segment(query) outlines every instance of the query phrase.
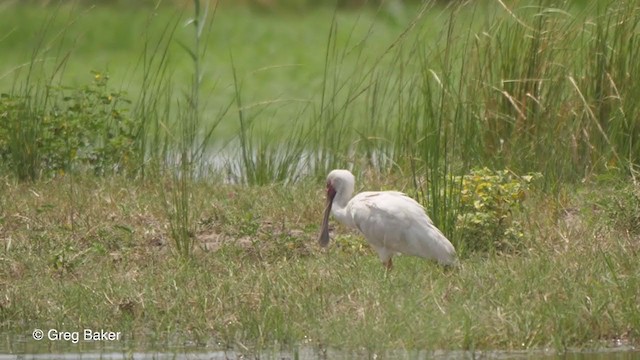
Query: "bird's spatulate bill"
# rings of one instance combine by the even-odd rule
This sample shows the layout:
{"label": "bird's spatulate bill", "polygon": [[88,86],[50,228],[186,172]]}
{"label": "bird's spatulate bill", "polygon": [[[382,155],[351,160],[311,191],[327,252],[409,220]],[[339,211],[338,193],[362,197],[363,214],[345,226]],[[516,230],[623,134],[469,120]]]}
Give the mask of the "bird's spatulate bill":
{"label": "bird's spatulate bill", "polygon": [[318,240],[320,246],[325,248],[328,244],[330,239],[329,234],[329,218],[331,211],[332,203],[332,199],[328,196],[322,222],[320,236]]}

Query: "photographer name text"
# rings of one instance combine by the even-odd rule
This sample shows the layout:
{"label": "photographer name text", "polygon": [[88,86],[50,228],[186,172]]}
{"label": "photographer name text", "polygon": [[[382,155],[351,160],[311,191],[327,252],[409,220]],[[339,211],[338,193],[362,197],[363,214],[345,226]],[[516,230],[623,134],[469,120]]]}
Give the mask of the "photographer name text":
{"label": "photographer name text", "polygon": [[63,331],[55,329],[50,329],[46,331],[39,329],[35,329],[32,334],[33,338],[36,340],[42,340],[46,338],[50,341],[67,341],[76,344],[82,341],[88,342],[97,341],[119,341],[122,337],[121,332],[107,331],[103,329],[98,330],[88,329],[84,329],[81,331]]}

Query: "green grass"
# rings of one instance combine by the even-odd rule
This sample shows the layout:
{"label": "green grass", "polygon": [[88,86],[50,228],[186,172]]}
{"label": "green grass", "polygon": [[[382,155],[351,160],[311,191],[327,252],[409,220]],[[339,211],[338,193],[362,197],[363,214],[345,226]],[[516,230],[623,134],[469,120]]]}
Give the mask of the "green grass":
{"label": "green grass", "polygon": [[[14,334],[30,333],[33,327],[79,329],[86,327],[123,331],[130,347],[142,349],[191,342],[247,351],[304,345],[348,350],[488,349],[597,348],[616,341],[637,345],[640,326],[637,243],[640,202],[636,182],[639,148],[637,61],[640,9],[633,0],[582,5],[540,0],[524,4],[478,3],[442,8],[432,4],[400,13],[315,9],[306,13],[262,13],[236,7],[221,7],[204,24],[203,33],[186,20],[204,13],[193,8],[105,7],[3,5],[0,15],[0,72],[3,96],[0,100],[0,168],[7,173],[0,188],[0,288],[0,330]],[[462,266],[449,271],[419,259],[402,257],[393,272],[387,274],[360,237],[338,225],[334,245],[324,252],[315,245],[323,200],[322,181],[330,168],[353,168],[360,189],[399,189],[418,199],[459,250]],[[531,189],[521,188],[520,175],[536,172],[543,176]],[[42,343],[35,350],[68,350],[63,343]],[[515,234],[516,243],[502,247],[505,228]],[[477,197],[465,202],[460,195],[470,191]]]}
{"label": "green grass", "polygon": [[[626,199],[632,187],[588,197],[582,195],[609,188],[605,185],[578,187],[564,201],[549,201],[537,196],[526,202],[533,211],[520,216],[527,218],[525,249],[511,254],[471,254],[463,258],[459,269],[447,270],[418,258],[399,257],[394,270],[388,274],[368,246],[356,251],[344,244],[351,232],[339,225],[335,230],[336,242],[325,252],[314,244],[323,205],[321,187],[307,181],[293,187],[269,186],[248,187],[200,183],[194,185],[194,195],[206,200],[198,202],[194,252],[189,262],[173,255],[169,224],[157,199],[162,191],[156,182],[132,184],[125,179],[78,179],[71,188],[65,178],[34,184],[20,184],[5,177],[0,214],[3,242],[1,267],[3,295],[0,316],[3,332],[27,335],[34,327],[66,329],[101,328],[121,331],[132,348],[176,346],[184,341],[241,349],[286,348],[304,343],[311,346],[378,351],[393,349],[480,349],[597,348],[617,340],[636,345],[640,324],[637,228],[632,232],[611,222],[618,201]],[[27,351],[50,348],[55,351],[70,350],[62,343],[35,344],[29,341],[14,350]],[[79,349],[90,350],[93,345],[85,343]]]}

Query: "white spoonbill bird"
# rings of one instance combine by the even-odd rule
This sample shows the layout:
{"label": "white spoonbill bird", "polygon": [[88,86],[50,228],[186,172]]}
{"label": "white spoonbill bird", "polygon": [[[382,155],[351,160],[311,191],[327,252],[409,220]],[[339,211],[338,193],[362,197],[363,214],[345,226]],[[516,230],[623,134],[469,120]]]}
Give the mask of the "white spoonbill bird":
{"label": "white spoonbill bird", "polygon": [[350,227],[358,229],[377,253],[384,266],[390,270],[392,266],[392,256],[399,253],[421,257],[434,260],[443,265],[454,265],[456,261],[455,249],[451,243],[433,223],[419,203],[402,193],[394,191],[368,192],[362,192],[353,197],[355,179],[352,173],[347,170],[332,170],[327,177],[327,201],[323,219],[319,243],[323,248],[329,244],[329,233],[328,224],[330,212],[342,223]]}

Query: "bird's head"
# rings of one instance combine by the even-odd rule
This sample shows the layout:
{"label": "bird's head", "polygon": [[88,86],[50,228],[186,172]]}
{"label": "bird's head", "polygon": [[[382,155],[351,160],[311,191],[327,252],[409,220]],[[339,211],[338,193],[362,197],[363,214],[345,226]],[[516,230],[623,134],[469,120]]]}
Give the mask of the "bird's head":
{"label": "bird's head", "polygon": [[326,188],[327,195],[326,198],[326,204],[319,241],[320,246],[324,247],[328,245],[329,241],[329,233],[328,222],[334,200],[338,193],[338,206],[346,206],[346,203],[351,196],[354,190],[355,179],[352,173],[347,170],[338,169],[330,172],[327,177]]}
{"label": "bird's head", "polygon": [[345,201],[348,201],[353,193],[354,189],[355,181],[355,177],[350,171],[341,169],[337,169],[332,171],[331,171],[327,177],[327,200],[331,195],[331,202],[336,195],[337,194],[341,194],[340,198],[344,198]]}

